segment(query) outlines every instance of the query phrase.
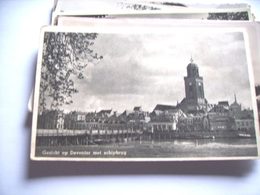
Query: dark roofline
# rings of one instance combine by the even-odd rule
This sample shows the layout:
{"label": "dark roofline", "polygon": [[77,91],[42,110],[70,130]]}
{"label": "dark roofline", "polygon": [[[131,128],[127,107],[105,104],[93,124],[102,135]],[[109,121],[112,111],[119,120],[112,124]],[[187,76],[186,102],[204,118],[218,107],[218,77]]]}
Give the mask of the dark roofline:
{"label": "dark roofline", "polygon": [[141,108],[141,106],[135,106],[133,110],[136,111],[136,110],[140,110]]}
{"label": "dark roofline", "polygon": [[101,110],[97,113],[105,113],[110,112],[108,113],[112,112],[112,109],[108,109],[110,110]]}
{"label": "dark roofline", "polygon": [[174,110],[178,108],[179,107],[171,105],[157,104],[153,110],[153,111],[158,110],[163,111],[170,110]]}
{"label": "dark roofline", "polygon": [[227,101],[219,101],[218,104],[221,105],[225,105],[229,106],[229,102]]}

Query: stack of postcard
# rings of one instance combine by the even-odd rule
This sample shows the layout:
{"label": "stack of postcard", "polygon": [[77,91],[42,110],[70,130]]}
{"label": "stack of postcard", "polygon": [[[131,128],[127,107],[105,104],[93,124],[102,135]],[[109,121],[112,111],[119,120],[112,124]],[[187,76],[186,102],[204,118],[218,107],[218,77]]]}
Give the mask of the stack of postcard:
{"label": "stack of postcard", "polygon": [[230,160],[255,159],[259,157],[259,121],[257,107],[260,103],[256,96],[260,94],[259,77],[260,71],[259,40],[260,25],[255,21],[248,4],[220,5],[185,4],[168,1],[130,1],[120,0],[100,1],[58,0],[54,5],[51,25],[42,28],[41,33],[33,101],[31,105],[33,113],[31,148],[31,160],[108,161],[164,161],[187,160]]}

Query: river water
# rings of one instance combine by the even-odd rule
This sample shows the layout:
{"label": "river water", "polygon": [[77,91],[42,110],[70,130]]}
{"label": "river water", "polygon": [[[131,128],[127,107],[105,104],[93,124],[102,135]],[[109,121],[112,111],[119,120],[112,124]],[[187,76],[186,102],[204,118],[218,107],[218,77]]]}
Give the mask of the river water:
{"label": "river water", "polygon": [[103,145],[91,145],[69,146],[42,146],[36,148],[36,156],[47,157],[57,157],[80,158],[185,158],[208,157],[250,157],[257,156],[257,149],[256,140],[251,138],[245,138],[241,139],[192,139],[165,141],[134,141],[122,143],[118,143]]}

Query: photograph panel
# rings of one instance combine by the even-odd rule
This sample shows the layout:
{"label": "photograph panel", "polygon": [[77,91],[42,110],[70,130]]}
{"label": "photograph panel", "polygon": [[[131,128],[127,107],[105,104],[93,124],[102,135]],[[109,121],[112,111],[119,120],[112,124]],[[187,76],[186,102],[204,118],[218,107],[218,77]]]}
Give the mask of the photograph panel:
{"label": "photograph panel", "polygon": [[163,28],[154,32],[138,30],[134,32],[125,30],[117,31],[102,30],[81,32],[73,31],[45,31],[43,35],[43,44],[38,75],[38,86],[37,107],[34,118],[34,157],[51,159],[86,160],[151,160],[198,159],[221,158],[252,157],[258,156],[255,130],[256,126],[252,93],[252,87],[249,71],[244,32],[236,30],[214,29],[175,28],[167,31]]}

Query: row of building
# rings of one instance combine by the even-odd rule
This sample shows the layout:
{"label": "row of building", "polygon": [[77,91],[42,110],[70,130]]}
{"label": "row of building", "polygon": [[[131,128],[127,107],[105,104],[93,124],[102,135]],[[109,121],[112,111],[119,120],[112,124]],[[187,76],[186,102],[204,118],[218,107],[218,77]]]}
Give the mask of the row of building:
{"label": "row of building", "polygon": [[109,110],[102,110],[98,112],[81,112],[75,111],[67,113],[63,113],[62,111],[54,110],[46,110],[38,116],[38,129],[59,129],[82,130],[123,130],[144,131],[154,132],[157,131],[196,131],[219,130],[254,130],[254,119],[252,110],[242,110],[241,105],[237,103],[236,99],[230,106],[228,102],[220,102],[212,107],[208,112],[186,113],[176,106],[164,105],[157,104],[152,112],[143,111],[141,107],[136,107],[131,111],[125,111],[119,114],[111,109]]}
{"label": "row of building", "polygon": [[252,110],[243,110],[240,103],[238,103],[235,95],[233,104],[231,104],[227,101],[221,101],[216,104],[209,104],[207,100],[204,96],[204,89],[203,78],[199,74],[199,67],[191,60],[187,67],[187,76],[184,77],[185,91],[185,96],[182,101],[175,106],[171,105],[164,105],[160,104],[156,105],[152,112],[143,111],[141,107],[135,107],[130,111],[127,110],[120,114],[112,110],[102,110],[98,112],[82,112],[74,111],[66,114],[61,111],[55,110],[46,110],[38,115],[38,129],[50,129],[103,130],[122,130],[145,131],[155,132],[156,131],[178,131],[223,130],[254,130],[254,119]]}

